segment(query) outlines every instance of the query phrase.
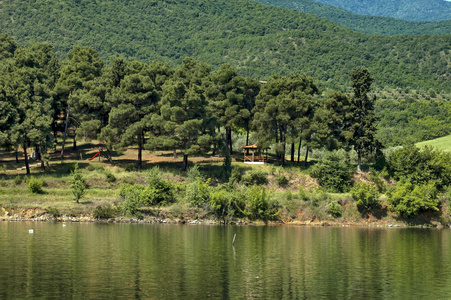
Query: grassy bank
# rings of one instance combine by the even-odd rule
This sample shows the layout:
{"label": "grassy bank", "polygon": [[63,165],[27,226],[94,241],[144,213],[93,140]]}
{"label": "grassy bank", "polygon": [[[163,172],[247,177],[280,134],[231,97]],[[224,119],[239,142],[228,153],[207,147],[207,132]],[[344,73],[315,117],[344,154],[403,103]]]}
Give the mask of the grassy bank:
{"label": "grassy bank", "polygon": [[[66,220],[70,218],[82,217],[86,220],[103,219],[117,219],[164,220],[168,222],[191,222],[197,220],[220,223],[232,223],[321,224],[350,224],[363,225],[368,224],[384,226],[391,224],[437,226],[449,224],[449,212],[445,206],[439,212],[427,212],[410,219],[401,218],[389,211],[384,193],[377,198],[378,206],[369,210],[359,209],[350,193],[331,193],[324,190],[310,174],[309,165],[289,163],[283,169],[273,161],[264,165],[248,165],[240,161],[241,155],[234,156],[227,176],[222,157],[190,157],[190,171],[181,172],[181,156],[174,158],[172,152],[146,153],[144,169],[138,172],[135,168],[136,149],[131,148],[117,156],[112,163],[102,159],[91,161],[77,159],[89,157],[96,151],[95,147],[81,146],[82,150],[69,152],[63,163],[57,159],[59,153],[55,153],[50,162],[50,172],[34,166],[31,176],[25,176],[20,163],[16,163],[9,154],[4,154],[1,164],[6,165],[0,176],[0,217],[16,219],[35,217]],[[73,175],[74,163],[78,165],[86,186],[85,192],[77,204],[72,191],[71,182]],[[374,184],[374,177],[369,173],[359,173],[352,178],[353,182],[364,182]],[[31,178],[43,184],[41,190],[33,193],[30,189]]]}

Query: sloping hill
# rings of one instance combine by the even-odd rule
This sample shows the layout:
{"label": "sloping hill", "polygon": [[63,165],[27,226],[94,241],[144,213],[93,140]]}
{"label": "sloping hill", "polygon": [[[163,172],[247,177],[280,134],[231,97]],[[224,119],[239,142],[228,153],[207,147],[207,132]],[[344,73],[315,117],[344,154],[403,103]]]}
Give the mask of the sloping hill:
{"label": "sloping hill", "polygon": [[276,73],[304,72],[324,85],[334,87],[349,84],[348,74],[353,67],[366,66],[376,78],[375,84],[381,86],[397,86],[451,91],[451,35],[441,36],[412,36],[382,37],[353,32],[310,14],[269,6],[246,0],[146,0],[123,1],[119,0],[79,0],[71,2],[59,0],[41,1],[37,0],[23,1],[3,0],[0,4],[0,27],[2,31],[12,35],[22,44],[39,41],[46,41],[54,44],[56,53],[62,57],[75,45],[91,46],[98,51],[103,59],[107,59],[112,55],[122,55],[128,58],[148,62],[156,60],[177,64],[186,56],[191,56],[216,66],[223,63],[231,63],[245,76],[264,79]]}
{"label": "sloping hill", "polygon": [[327,19],[341,26],[357,31],[366,33],[391,36],[396,35],[412,35],[427,34],[432,35],[449,34],[451,31],[451,20],[431,22],[419,22],[402,20],[388,17],[362,15],[354,14],[346,10],[333,6],[316,2],[312,0],[255,0],[261,3],[300,11],[313,14]]}
{"label": "sloping hill", "polygon": [[430,146],[432,146],[438,149],[449,152],[450,150],[451,152],[451,135],[449,135],[444,137],[443,137],[432,140],[416,143],[416,146],[421,147],[423,147],[427,145]]}
{"label": "sloping hill", "polygon": [[384,16],[407,20],[414,21],[434,21],[447,20],[451,19],[451,2],[443,0],[385,0],[381,1],[367,0],[313,0],[321,3],[330,5],[341,8],[354,13],[363,15]]}

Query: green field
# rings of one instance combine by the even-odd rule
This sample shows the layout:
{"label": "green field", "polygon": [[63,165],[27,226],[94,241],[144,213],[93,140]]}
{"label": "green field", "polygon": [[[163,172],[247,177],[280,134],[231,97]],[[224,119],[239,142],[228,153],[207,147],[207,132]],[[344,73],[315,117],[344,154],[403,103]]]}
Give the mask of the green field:
{"label": "green field", "polygon": [[416,146],[421,147],[428,145],[432,146],[438,149],[445,151],[451,151],[451,135],[450,135],[443,137],[432,140],[416,143]]}

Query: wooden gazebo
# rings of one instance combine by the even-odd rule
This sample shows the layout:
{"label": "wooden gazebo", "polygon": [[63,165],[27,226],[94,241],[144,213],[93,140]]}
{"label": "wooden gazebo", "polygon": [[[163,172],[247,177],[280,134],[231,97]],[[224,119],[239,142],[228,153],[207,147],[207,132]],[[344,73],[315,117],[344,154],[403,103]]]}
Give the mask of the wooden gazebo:
{"label": "wooden gazebo", "polygon": [[244,153],[244,163],[248,163],[263,164],[267,161],[267,150],[271,148],[264,148],[264,149],[257,146],[257,144],[253,144],[253,145],[242,146],[241,149],[243,149]]}

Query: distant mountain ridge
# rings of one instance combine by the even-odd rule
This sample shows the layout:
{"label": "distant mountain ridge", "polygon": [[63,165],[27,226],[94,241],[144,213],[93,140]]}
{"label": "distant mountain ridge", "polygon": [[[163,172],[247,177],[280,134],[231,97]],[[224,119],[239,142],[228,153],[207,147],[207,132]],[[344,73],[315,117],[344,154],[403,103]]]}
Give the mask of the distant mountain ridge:
{"label": "distant mountain ridge", "polygon": [[423,34],[438,35],[451,33],[451,20],[430,22],[425,22],[407,21],[389,17],[361,15],[352,13],[344,9],[330,5],[317,2],[314,0],[254,0],[261,3],[300,11],[313,14],[327,19],[341,26],[357,31],[366,33],[391,36],[396,35],[418,35]]}
{"label": "distant mountain ridge", "polygon": [[236,67],[242,75],[264,80],[277,73],[285,75],[295,72],[314,77],[315,81],[322,86],[335,88],[349,86],[349,72],[356,67],[367,67],[375,78],[375,86],[404,87],[451,91],[451,35],[433,36],[405,36],[385,37],[355,32],[310,14],[261,4],[253,1],[243,0],[82,0],[73,1],[53,0],[32,0],[26,1],[4,0],[0,2],[0,27],[2,31],[15,37],[20,44],[24,45],[34,42],[48,42],[54,45],[55,51],[59,57],[64,57],[75,45],[90,46],[99,52],[102,59],[107,60],[112,56],[123,56],[128,59],[147,62],[160,61],[176,65],[185,57],[190,56],[210,64],[216,69],[220,64],[228,63]]}
{"label": "distant mountain ridge", "polygon": [[451,2],[443,0],[359,0],[312,0],[317,2],[330,5],[341,8],[356,14],[391,17],[411,21],[434,21],[451,20]]}

